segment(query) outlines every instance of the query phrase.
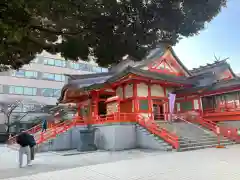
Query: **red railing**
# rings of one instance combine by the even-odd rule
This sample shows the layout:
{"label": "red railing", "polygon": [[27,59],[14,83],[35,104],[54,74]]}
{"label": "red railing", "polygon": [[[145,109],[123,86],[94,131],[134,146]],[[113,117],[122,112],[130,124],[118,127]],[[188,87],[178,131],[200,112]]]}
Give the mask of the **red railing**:
{"label": "red railing", "polygon": [[147,119],[139,117],[138,117],[137,121],[140,125],[144,127],[149,131],[154,134],[158,136],[170,144],[171,144],[173,148],[178,149],[179,149],[179,140],[178,136],[172,133],[171,133],[165,129],[161,127],[152,119]]}
{"label": "red railing", "polygon": [[240,105],[232,104],[232,103],[230,104],[226,104],[226,106],[220,106],[216,108],[208,108],[203,110],[203,112],[204,114],[211,113],[228,112],[240,111]]}
{"label": "red railing", "polygon": [[[48,128],[46,132],[40,132],[41,130],[41,125],[38,125],[26,131],[32,134],[34,134],[37,144],[40,144],[52,138],[54,138],[59,134],[60,134],[77,125],[98,124],[114,123],[131,122],[137,122],[141,125],[145,127],[147,129],[152,133],[160,137],[167,142],[177,149],[179,148],[179,144],[178,137],[174,134],[169,132],[165,129],[158,126],[158,124],[154,122],[155,121],[149,119],[147,123],[145,121],[141,121],[141,118],[139,118],[139,114],[133,113],[115,113],[110,115],[98,116],[90,120],[77,117],[72,120],[68,120],[61,123],[49,123]],[[13,137],[9,139],[9,143],[12,144],[16,142],[16,136]]]}
{"label": "red railing", "polygon": [[191,117],[191,112],[189,112],[184,115],[186,116],[182,115],[181,117],[176,116],[181,119],[182,118],[187,121],[194,123],[197,123],[208,129],[212,131],[216,134],[227,138],[231,140],[238,141],[240,141],[240,136],[238,134],[238,129],[233,127],[221,126],[220,126],[216,123],[208,119],[204,118],[199,113],[198,115],[196,111],[195,114],[192,114],[193,117]]}
{"label": "red railing", "polygon": [[92,119],[94,120],[90,123],[93,124],[100,124],[111,123],[128,122],[136,122],[136,114],[134,113],[112,113],[114,114],[106,115],[101,115]]}

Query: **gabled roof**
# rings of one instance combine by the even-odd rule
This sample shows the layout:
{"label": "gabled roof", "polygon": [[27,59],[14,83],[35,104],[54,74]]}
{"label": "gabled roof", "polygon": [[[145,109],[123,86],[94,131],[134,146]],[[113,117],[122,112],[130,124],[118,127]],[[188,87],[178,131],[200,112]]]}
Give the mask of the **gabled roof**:
{"label": "gabled roof", "polygon": [[192,68],[194,69],[190,70],[191,73],[196,74],[199,72],[203,72],[203,70],[206,70],[211,69],[215,67],[219,66],[226,63],[226,60],[222,60],[220,61],[214,61],[216,62],[209,64],[211,63],[206,64],[205,66],[201,66],[197,68]]}
{"label": "gabled roof", "polygon": [[182,67],[186,73],[190,76],[193,75],[191,73],[181,61],[178,57],[174,51],[172,47],[169,47],[169,49],[172,54],[177,61]]}
{"label": "gabled roof", "polygon": [[137,62],[138,61],[134,58],[127,55],[124,60],[123,58],[119,63],[115,65],[110,68],[110,72],[114,72],[115,73],[120,72],[127,68],[129,66],[133,67]]}
{"label": "gabled roof", "polygon": [[65,75],[69,77],[69,80],[75,80],[80,79],[93,78],[112,75],[115,73],[111,72],[103,72],[101,73],[86,74],[78,74],[70,75],[72,74],[67,74]]}
{"label": "gabled roof", "polygon": [[65,91],[70,88],[77,88],[82,91],[87,91],[101,88],[122,78],[123,77],[127,76],[129,74],[133,74],[151,79],[155,80],[159,80],[168,82],[186,85],[192,85],[192,84],[189,80],[188,82],[186,77],[179,77],[163,74],[158,73],[140,69],[128,66],[125,70],[121,72],[114,75],[107,75],[99,77],[84,79],[80,79],[72,80],[62,88],[61,97],[60,95],[59,101],[61,102],[64,96]]}
{"label": "gabled roof", "polygon": [[141,68],[148,65],[152,64],[153,62],[157,60],[162,56],[164,55],[167,50],[169,50],[172,55],[177,62],[190,77],[191,75],[191,74],[184,64],[181,61],[176,54],[171,46],[166,46],[162,45],[157,48],[151,51],[148,56],[145,57],[142,61],[138,62],[134,65],[134,67]]}
{"label": "gabled roof", "polygon": [[194,75],[197,75],[202,74],[208,72],[218,71],[215,73],[220,73],[227,69],[229,69],[229,70],[233,76],[234,77],[236,77],[235,73],[232,70],[231,66],[227,63],[227,59],[224,59],[220,61],[215,61],[214,63],[208,64],[204,66],[200,66],[199,68],[195,68],[189,71]]}
{"label": "gabled roof", "polygon": [[179,95],[184,94],[201,94],[213,92],[221,90],[231,89],[236,87],[240,88],[240,78],[238,77],[235,78],[227,80],[223,80],[212,84],[210,85],[199,87],[187,88],[189,89],[183,88],[175,91],[175,93]]}
{"label": "gabled roof", "polygon": [[188,85],[193,84],[189,82],[186,77],[178,77],[161,73],[151,72],[147,70],[143,70],[139,68],[133,67],[129,67],[122,72],[113,76],[107,80],[110,83],[114,82],[123,77],[129,74],[133,74],[144,77],[156,80],[160,80],[175,83],[184,84]]}

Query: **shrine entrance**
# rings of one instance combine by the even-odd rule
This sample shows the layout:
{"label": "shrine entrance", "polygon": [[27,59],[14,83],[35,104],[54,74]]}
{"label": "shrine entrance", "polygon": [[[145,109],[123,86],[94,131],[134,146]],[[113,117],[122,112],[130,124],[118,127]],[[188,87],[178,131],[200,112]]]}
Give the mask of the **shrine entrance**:
{"label": "shrine entrance", "polygon": [[97,106],[98,108],[97,113],[98,111],[97,115],[101,116],[105,116],[107,113],[107,108],[106,103],[105,103],[108,98],[112,97],[112,95],[104,94],[100,94],[98,102],[98,106]]}
{"label": "shrine entrance", "polygon": [[107,111],[107,110],[106,106],[105,101],[99,101],[98,106],[98,115],[102,116],[100,115],[106,115]]}
{"label": "shrine entrance", "polygon": [[154,120],[164,120],[164,101],[162,100],[153,100],[153,112]]}

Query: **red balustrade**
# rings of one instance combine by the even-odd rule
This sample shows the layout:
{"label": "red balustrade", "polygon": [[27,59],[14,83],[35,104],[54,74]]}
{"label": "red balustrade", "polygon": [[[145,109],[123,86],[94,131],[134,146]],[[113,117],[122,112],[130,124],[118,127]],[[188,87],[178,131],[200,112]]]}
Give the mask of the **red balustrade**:
{"label": "red balustrade", "polygon": [[136,120],[140,125],[144,127],[149,131],[154,134],[158,136],[167,142],[172,145],[173,148],[178,149],[179,149],[179,139],[177,135],[172,133],[171,133],[165,129],[159,126],[153,119],[151,115],[147,116],[151,118],[148,118],[141,115],[137,115],[137,119]]}
{"label": "red balustrade", "polygon": [[[41,125],[38,125],[26,131],[32,134],[34,134],[37,144],[40,144],[48,140],[56,137],[57,135],[62,133],[77,125],[98,124],[112,123],[131,122],[137,122],[141,125],[145,127],[147,129],[152,133],[160,137],[177,149],[179,148],[179,144],[178,137],[174,134],[169,132],[165,129],[158,126],[152,119],[148,119],[148,122],[142,121],[139,115],[140,114],[132,113],[113,113],[113,114],[101,116],[98,116],[89,120],[86,117],[85,119],[78,117],[73,118],[73,120],[67,120],[61,123],[60,122],[56,123],[49,123],[46,132],[40,132],[41,130]],[[16,136],[13,137],[9,139],[9,144],[14,144],[16,141]]]}
{"label": "red balustrade", "polygon": [[[177,115],[174,115],[178,118],[184,121],[193,122],[197,123],[208,129],[212,131],[216,134],[222,136],[223,136],[231,140],[238,141],[240,141],[240,137],[238,134],[238,129],[233,127],[221,126],[220,126],[216,123],[208,119],[202,117],[200,114],[194,113],[187,112],[184,116],[183,113],[181,116]],[[189,118],[189,114],[190,113],[191,117],[192,116],[194,117]]]}
{"label": "red balustrade", "polygon": [[213,113],[225,112],[229,112],[240,111],[240,105],[235,104],[231,103],[228,104],[224,105],[226,106],[220,106],[216,108],[208,108],[203,110],[203,112],[204,114]]}

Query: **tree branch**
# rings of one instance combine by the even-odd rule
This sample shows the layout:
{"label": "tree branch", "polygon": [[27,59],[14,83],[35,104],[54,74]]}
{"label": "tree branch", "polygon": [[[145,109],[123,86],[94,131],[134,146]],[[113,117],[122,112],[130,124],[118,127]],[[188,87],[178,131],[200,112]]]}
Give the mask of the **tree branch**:
{"label": "tree branch", "polygon": [[14,110],[19,106],[15,104],[14,105],[9,111],[8,110],[7,117],[8,117],[12,114],[13,110]]}
{"label": "tree branch", "polygon": [[58,31],[52,28],[47,28],[40,26],[34,25],[30,25],[31,30],[32,29],[36,29],[40,31],[43,31],[51,34],[62,35],[67,35],[72,36],[77,35],[83,32],[83,31],[70,32]]}
{"label": "tree branch", "polygon": [[35,38],[31,36],[29,36],[25,38],[27,39],[27,40],[44,49],[51,52],[56,52],[56,48],[57,44],[51,44],[41,41],[40,41]]}

